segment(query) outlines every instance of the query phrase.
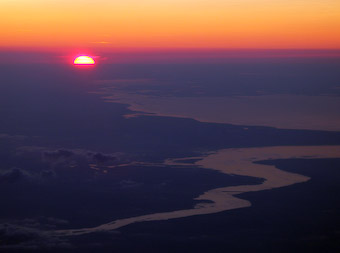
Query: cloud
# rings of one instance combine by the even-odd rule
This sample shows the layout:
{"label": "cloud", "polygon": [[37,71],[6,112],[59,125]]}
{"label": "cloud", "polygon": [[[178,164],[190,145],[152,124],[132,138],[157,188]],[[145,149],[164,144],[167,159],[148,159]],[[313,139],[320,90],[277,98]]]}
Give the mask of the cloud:
{"label": "cloud", "polygon": [[32,175],[28,172],[24,170],[17,168],[13,168],[8,170],[2,171],[0,173],[0,183],[12,183],[23,180],[32,178]]}
{"label": "cloud", "polygon": [[132,180],[123,180],[118,184],[120,184],[120,188],[123,189],[135,188],[141,186],[142,184],[143,183],[139,183]]}
{"label": "cloud", "polygon": [[72,157],[74,154],[75,153],[69,150],[64,149],[60,149],[56,151],[47,151],[43,152],[44,157],[47,159],[51,160],[66,159]]}
{"label": "cloud", "polygon": [[55,229],[60,226],[68,225],[70,223],[67,220],[53,217],[47,217],[41,216],[37,218],[32,218],[20,220],[15,221],[15,224],[20,226],[28,228],[45,229]]}
{"label": "cloud", "polygon": [[0,135],[0,139],[8,139],[17,140],[21,141],[19,140],[23,140],[27,139],[27,137],[23,135],[12,135],[1,133]]}
{"label": "cloud", "polygon": [[48,179],[53,178],[57,175],[56,174],[54,170],[42,170],[40,174],[42,179]]}
{"label": "cloud", "polygon": [[50,183],[57,184],[64,182],[71,182],[90,181],[95,180],[99,174],[108,174],[108,170],[112,169],[113,167],[128,164],[131,159],[126,154],[120,153],[111,153],[107,154],[90,150],[78,149],[69,149],[65,148],[53,149],[47,147],[35,146],[19,146],[12,149],[0,149],[0,156],[5,157],[2,161],[2,165],[0,169],[0,183],[5,183],[9,184],[18,183],[36,183],[45,185]]}
{"label": "cloud", "polygon": [[45,159],[47,161],[55,163],[56,162],[64,162],[71,159],[77,161],[86,160],[90,159],[90,162],[93,162],[99,164],[113,164],[119,163],[120,157],[122,155],[121,153],[113,154],[106,154],[99,152],[88,151],[79,149],[75,150],[59,149],[60,150],[52,151],[43,151],[43,156]]}
{"label": "cloud", "polygon": [[112,162],[117,160],[117,157],[112,155],[109,155],[101,153],[94,153],[88,152],[89,156],[93,159],[93,161],[99,164],[108,162]]}
{"label": "cloud", "polygon": [[65,239],[61,239],[56,237],[50,236],[50,233],[34,228],[30,228],[12,224],[4,223],[6,224],[0,224],[0,237],[1,239],[0,250],[4,249],[5,250],[15,249],[20,250],[20,249],[25,250],[46,249],[46,250],[55,248],[66,249],[71,249],[72,245]]}
{"label": "cloud", "polygon": [[96,42],[90,42],[93,44],[111,44],[111,42],[105,41],[100,41]]}

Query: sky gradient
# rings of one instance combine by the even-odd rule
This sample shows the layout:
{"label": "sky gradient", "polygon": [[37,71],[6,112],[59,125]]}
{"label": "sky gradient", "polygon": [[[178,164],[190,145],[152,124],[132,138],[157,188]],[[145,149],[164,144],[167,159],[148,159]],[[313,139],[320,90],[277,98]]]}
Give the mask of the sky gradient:
{"label": "sky gradient", "polygon": [[152,0],[119,0],[115,1],[103,0],[76,0],[72,1],[60,0],[0,0],[1,7],[0,12],[1,17],[0,28],[0,47],[5,48],[50,48],[58,47],[115,48],[266,48],[274,48],[335,49],[340,47],[340,1],[334,0],[237,0],[224,1],[220,0],[205,1],[201,0],[164,0],[160,1]]}

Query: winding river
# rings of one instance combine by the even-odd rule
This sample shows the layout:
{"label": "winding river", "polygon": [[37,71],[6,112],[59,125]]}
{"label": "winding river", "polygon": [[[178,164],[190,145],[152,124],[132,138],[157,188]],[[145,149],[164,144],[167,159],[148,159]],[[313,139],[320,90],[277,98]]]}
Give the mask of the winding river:
{"label": "winding river", "polygon": [[[199,159],[194,165],[218,171],[225,174],[247,176],[264,179],[261,184],[232,186],[213,189],[205,192],[195,199],[203,201],[190,209],[174,211],[170,212],[156,213],[117,220],[91,228],[74,229],[53,231],[53,234],[60,236],[71,236],[103,231],[111,231],[135,223],[153,221],[167,220],[192,216],[197,215],[211,214],[234,209],[250,207],[251,203],[247,200],[239,198],[238,195],[243,193],[260,191],[289,186],[294,184],[307,182],[310,178],[299,174],[283,171],[278,169],[274,166],[255,163],[257,161],[272,159],[281,159],[304,158],[312,159],[323,158],[340,158],[340,146],[278,146],[274,147],[264,147],[248,148],[226,149],[200,157],[194,157]],[[184,159],[167,160],[164,164],[171,165],[180,165],[182,160],[193,159],[192,156]],[[188,165],[188,163],[183,163],[183,165]]]}

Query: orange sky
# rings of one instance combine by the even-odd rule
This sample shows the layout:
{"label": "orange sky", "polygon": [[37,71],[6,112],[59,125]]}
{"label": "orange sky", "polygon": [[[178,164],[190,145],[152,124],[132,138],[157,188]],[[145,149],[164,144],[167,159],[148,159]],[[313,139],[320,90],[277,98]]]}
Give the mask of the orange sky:
{"label": "orange sky", "polygon": [[95,48],[99,47],[110,48],[134,47],[173,48],[329,48],[340,48],[340,0],[334,0],[162,0],[0,0],[0,32],[0,47],[32,47],[36,48],[67,47],[74,48],[78,47]]}

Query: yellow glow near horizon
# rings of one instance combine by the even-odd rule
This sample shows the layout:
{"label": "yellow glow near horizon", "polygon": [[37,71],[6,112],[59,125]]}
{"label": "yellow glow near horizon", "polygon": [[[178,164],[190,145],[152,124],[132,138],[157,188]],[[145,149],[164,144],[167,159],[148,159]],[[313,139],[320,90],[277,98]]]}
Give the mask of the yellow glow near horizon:
{"label": "yellow glow near horizon", "polygon": [[77,65],[94,65],[95,63],[95,61],[93,60],[94,59],[88,56],[81,56],[77,57],[74,61],[74,64]]}
{"label": "yellow glow near horizon", "polygon": [[1,29],[0,42],[0,47],[94,47],[107,48],[124,47],[211,48],[340,48],[340,0],[278,0],[274,1],[264,0],[194,0],[144,0],[119,0],[115,1],[103,0],[76,0],[72,1],[60,0],[0,0]]}

